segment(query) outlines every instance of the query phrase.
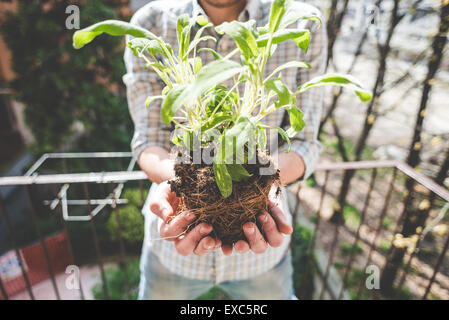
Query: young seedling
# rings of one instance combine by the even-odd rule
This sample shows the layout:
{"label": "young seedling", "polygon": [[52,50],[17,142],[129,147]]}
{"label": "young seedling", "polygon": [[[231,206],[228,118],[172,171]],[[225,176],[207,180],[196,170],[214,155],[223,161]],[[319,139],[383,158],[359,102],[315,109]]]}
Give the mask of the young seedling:
{"label": "young seedling", "polygon": [[[315,20],[321,22],[318,16],[306,12],[300,13],[290,10],[292,0],[274,0],[271,8],[268,25],[257,27],[254,20],[226,22],[214,28],[219,34],[226,34],[235,41],[237,48],[224,57],[211,48],[197,49],[200,43],[208,40],[217,41],[212,37],[203,35],[204,30],[213,26],[202,16],[191,18],[187,15],[180,16],[177,21],[178,48],[174,51],[170,45],[150,31],[122,21],[107,20],[75,32],[72,43],[76,49],[81,48],[102,33],[119,36],[128,35],[135,37],[127,43],[135,56],[145,60],[147,67],[155,71],[166,85],[159,95],[147,97],[147,107],[156,100],[161,99],[161,118],[166,124],[175,123],[173,143],[184,149],[204,149],[212,145],[214,149],[213,163],[196,166],[189,164],[176,164],[175,169],[177,177],[171,184],[172,188],[183,199],[179,209],[188,209],[198,215],[197,223],[205,221],[211,223],[217,236],[225,242],[231,243],[243,237],[241,226],[248,221],[255,221],[257,214],[267,208],[268,193],[278,176],[263,177],[250,164],[256,158],[256,169],[260,167],[257,163],[257,153],[265,151],[267,142],[267,129],[275,129],[290,146],[290,140],[304,128],[303,114],[296,104],[296,97],[306,91],[321,86],[333,85],[345,87],[355,92],[362,101],[370,101],[371,93],[364,89],[356,79],[348,75],[328,74],[313,79],[300,85],[293,93],[282,80],[281,71],[288,68],[311,68],[307,62],[291,61],[281,65],[265,78],[264,73],[268,61],[275,51],[279,43],[290,40],[295,42],[301,51],[307,52],[310,40],[310,30],[288,28],[300,19]],[[283,108],[288,113],[291,126],[288,130],[278,127],[271,127],[264,124],[264,117]],[[198,52],[203,50],[209,51],[216,60],[204,66]],[[240,55],[241,64],[230,59],[235,55]],[[228,87],[221,85],[226,81],[232,81],[232,85]],[[192,40],[191,32],[198,28]]]}

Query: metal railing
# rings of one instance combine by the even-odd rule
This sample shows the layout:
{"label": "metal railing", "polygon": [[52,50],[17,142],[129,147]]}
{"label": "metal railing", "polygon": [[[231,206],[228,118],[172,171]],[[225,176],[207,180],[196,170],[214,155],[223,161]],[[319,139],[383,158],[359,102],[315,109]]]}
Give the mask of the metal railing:
{"label": "metal railing", "polygon": [[[352,273],[355,269],[366,270],[369,265],[375,264],[384,270],[392,251],[397,247],[397,235],[401,229],[408,207],[404,205],[400,211],[396,205],[392,210],[391,203],[401,204],[403,198],[400,177],[412,179],[426,190],[426,197],[435,197],[444,202],[449,202],[449,191],[401,161],[366,161],[365,162],[325,163],[318,165],[316,172],[317,187],[307,187],[303,182],[295,192],[295,212],[299,211],[314,222],[313,236],[308,251],[309,259],[315,260],[314,253],[319,246],[327,256],[327,263],[314,269],[321,280],[317,298],[341,299],[347,295],[348,289],[354,299],[363,298],[365,278],[361,278],[355,285]],[[96,217],[101,210],[108,208],[115,217],[118,235],[119,250],[118,263],[124,269],[126,276],[126,260],[127,253],[122,235],[120,218],[118,212],[120,205],[127,203],[127,199],[120,199],[125,183],[138,182],[141,203],[142,207],[145,199],[143,183],[147,178],[142,171],[132,171],[135,163],[131,158],[127,171],[38,175],[35,171],[48,159],[53,158],[64,159],[68,157],[95,157],[96,154],[51,154],[43,156],[23,177],[0,177],[0,186],[21,186],[24,190],[30,209],[31,220],[43,251],[47,270],[57,299],[61,298],[43,234],[40,228],[29,187],[39,185],[53,185],[54,199],[46,199],[45,204],[54,210],[58,209],[63,230],[67,232],[68,224],[75,220],[89,223],[96,263],[100,271],[104,294],[108,298],[108,289],[104,265],[105,261],[100,246],[97,232]],[[444,239],[438,239],[441,247],[436,258],[429,262],[418,257],[419,248],[425,241],[421,238],[415,242],[416,248],[405,255],[399,268],[404,273],[395,278],[397,291],[407,284],[409,279],[407,271],[417,260],[426,271],[420,277],[428,282],[421,287],[420,297],[424,299],[428,298],[433,285],[437,282],[440,289],[449,291],[448,287],[438,278],[448,252],[449,236]],[[339,223],[333,223],[325,214],[325,208],[335,196],[342,173],[347,170],[351,170],[358,174],[352,183],[357,183],[357,187],[350,187],[357,201],[353,201],[348,196],[348,203],[359,208],[360,213],[355,224],[344,220]],[[0,197],[0,211],[13,249],[20,264],[22,274],[30,299],[34,299],[33,288],[24,265],[18,244],[15,238],[16,232],[11,222],[11,215],[15,212],[8,212],[4,201]],[[344,260],[338,271],[341,285],[336,289],[330,287],[330,277],[338,259]],[[72,185],[81,186],[85,199],[68,200],[67,192]],[[102,199],[92,199],[91,192],[93,185],[107,186],[107,195]],[[86,206],[86,216],[70,216],[68,209],[73,206]],[[128,154],[101,153],[99,157],[132,157]],[[5,300],[9,298],[0,276],[0,292]],[[425,210],[431,218],[436,207],[432,206],[437,202],[433,201]],[[350,247],[345,249],[347,253],[344,257],[338,249],[344,243],[350,242]],[[380,238],[388,239],[388,250],[381,250]],[[386,217],[394,221],[394,226],[386,227],[384,222]],[[310,198],[302,195],[307,190],[314,190],[314,196]],[[84,300],[85,294],[81,285],[80,296]],[[71,241],[69,238],[69,252],[73,256]],[[346,204],[339,204],[343,211]],[[319,206],[312,208],[314,204]],[[365,187],[366,193],[362,192]]]}
{"label": "metal railing", "polygon": [[[437,197],[443,202],[449,203],[449,191],[402,161],[364,161],[360,162],[330,163],[317,165],[316,179],[320,181],[317,186],[320,190],[320,195],[311,202],[319,202],[318,208],[306,208],[301,210],[309,218],[315,220],[313,234],[309,252],[310,260],[317,245],[324,245],[320,235],[331,232],[331,235],[325,244],[327,257],[327,263],[317,266],[318,274],[322,281],[318,296],[321,300],[326,295],[331,299],[342,299],[346,290],[351,290],[351,297],[359,300],[366,291],[364,287],[367,277],[359,277],[357,284],[348,284],[352,269],[357,265],[359,271],[365,272],[370,265],[374,264],[382,270],[380,277],[386,272],[387,264],[395,248],[404,248],[397,240],[401,240],[400,232],[408,211],[415,209],[403,202],[404,193],[403,184],[398,180],[400,175],[405,179],[411,179],[423,188],[422,193],[426,195],[421,202],[427,204],[421,208],[422,214],[427,217],[424,221],[434,218],[441,222],[441,214],[436,218],[429,213],[447,210],[447,205],[440,209],[434,207]],[[323,218],[323,210],[325,199],[330,200],[331,204],[328,212],[334,213],[336,211],[344,212],[346,203],[335,203],[339,189],[338,184],[330,187],[331,182],[339,182],[347,169],[358,173],[364,172],[363,178],[353,182],[350,191],[357,194],[357,201],[350,203],[360,209],[357,223],[351,226],[344,217],[339,223]],[[388,292],[387,298],[399,298],[409,275],[409,271],[415,260],[428,230],[424,229],[424,223],[421,230],[417,230],[416,237],[407,239],[405,248],[411,249],[396,269],[402,270],[402,275],[394,277],[394,293]],[[427,299],[448,253],[449,233],[446,237],[440,236],[439,242],[441,246],[434,264],[419,261],[419,265],[426,267],[426,272],[421,275],[421,288],[410,297]],[[335,266],[337,256],[343,260],[340,270],[340,285],[336,288],[328,287],[330,271]],[[307,200],[301,194],[306,187],[301,185],[293,192],[296,197],[294,206],[297,210]],[[372,291],[374,298],[380,298],[383,293],[382,288]],[[380,239],[388,239],[387,250],[381,250]],[[394,227],[387,228],[384,224],[386,216],[394,223]],[[402,208],[395,207],[390,215],[392,197]],[[341,254],[338,249],[344,242],[346,246],[346,256]],[[449,294],[449,282],[442,283],[447,298]],[[376,204],[372,201],[373,193],[377,193]],[[373,259],[374,255],[378,256],[375,263]],[[346,242],[340,240],[343,234]],[[376,189],[376,183],[381,185]],[[367,192],[362,192],[363,187]],[[430,203],[427,199],[433,199]]]}

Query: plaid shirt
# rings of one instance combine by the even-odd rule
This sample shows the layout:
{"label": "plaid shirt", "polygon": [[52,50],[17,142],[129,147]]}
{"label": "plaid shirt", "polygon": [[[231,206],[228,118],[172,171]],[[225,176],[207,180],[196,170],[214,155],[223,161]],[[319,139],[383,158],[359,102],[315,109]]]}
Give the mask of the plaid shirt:
{"label": "plaid shirt", "polygon": [[[151,241],[159,237],[156,215],[150,214],[148,206],[144,206],[146,218],[146,243],[160,259],[163,265],[176,274],[190,278],[214,281],[218,283],[225,281],[246,279],[267,272],[280,261],[288,249],[289,236],[286,236],[282,246],[277,248],[270,248],[263,254],[248,253],[243,255],[233,253],[230,257],[226,257],[218,250],[205,256],[195,256],[183,257],[177,253],[172,242],[164,241]],[[146,109],[145,104],[146,98],[151,95],[160,95],[164,85],[155,72],[145,69],[145,62],[133,55],[127,48],[124,57],[127,70],[124,80],[127,87],[128,102],[130,113],[135,125],[135,132],[131,144],[134,155],[137,158],[143,150],[151,146],[161,146],[169,151],[171,147],[170,137],[172,128],[161,121],[160,100],[155,101]],[[326,28],[318,28],[318,22],[300,20],[291,27],[311,29],[311,41],[308,53],[304,54],[293,41],[287,41],[278,45],[276,52],[268,61],[265,71],[266,77],[278,66],[289,61],[306,61],[312,65],[311,70],[290,68],[282,71],[282,79],[291,90],[296,90],[297,86],[316,76],[323,74],[325,65],[327,42]],[[177,51],[176,20],[179,15],[186,13],[193,17],[200,14],[206,15],[196,0],[172,1],[163,0],[151,2],[136,12],[130,22],[149,30],[161,37]],[[321,147],[317,137],[323,102],[323,89],[316,88],[296,97],[298,105],[304,113],[305,129],[292,140],[292,150],[302,156],[306,166],[305,179],[313,172],[319,157]],[[248,0],[247,6],[239,17],[240,22],[253,18],[259,27],[265,25],[268,21],[271,4],[271,0]],[[217,41],[202,41],[197,48],[211,47],[224,56],[235,48],[235,42],[226,35],[218,35],[213,28],[208,28],[204,33],[215,37]],[[277,110],[262,120],[268,125],[290,127],[284,110]],[[310,5],[294,1],[291,9],[300,11],[311,10],[320,15],[319,11]],[[205,51],[199,53],[204,65],[214,60],[212,55]],[[276,141],[270,134],[269,143],[271,152],[277,149]],[[279,148],[280,152],[285,151],[287,147],[285,144]],[[237,54],[232,58],[239,63],[240,58]]]}

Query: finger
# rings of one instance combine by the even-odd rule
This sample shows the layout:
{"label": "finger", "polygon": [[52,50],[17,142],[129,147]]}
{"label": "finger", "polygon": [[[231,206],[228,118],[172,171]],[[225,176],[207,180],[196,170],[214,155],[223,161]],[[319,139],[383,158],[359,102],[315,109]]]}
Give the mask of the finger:
{"label": "finger", "polygon": [[[205,223],[201,223],[190,231],[180,239],[175,240],[175,247],[178,252],[179,253],[184,256],[190,255],[195,249],[198,245],[201,239],[208,235],[212,230],[212,226]],[[210,237],[209,237],[213,242],[211,245],[211,249],[215,246],[215,241]]]}
{"label": "finger", "polygon": [[276,223],[272,217],[265,211],[266,212],[264,212],[258,216],[258,219],[264,232],[269,245],[273,247],[278,247],[282,244],[283,240],[283,236],[278,229],[276,225]]}
{"label": "finger", "polygon": [[221,246],[221,241],[217,239],[215,239],[209,236],[206,237],[201,239],[196,247],[193,252],[197,255],[204,255],[209,253],[214,250],[220,246]]}
{"label": "finger", "polygon": [[243,228],[244,232],[249,244],[251,250],[255,253],[263,253],[267,249],[268,245],[263,236],[256,225],[251,222],[249,222],[245,224],[244,223]]}
{"label": "finger", "polygon": [[222,246],[222,251],[225,256],[228,256],[232,254],[233,249],[232,245],[227,244]]}
{"label": "finger", "polygon": [[168,223],[162,223],[160,230],[160,235],[164,238],[168,238],[175,237],[182,234],[186,230],[189,225],[193,223],[196,218],[195,215],[188,211],[184,211],[179,214]]}
{"label": "finger", "polygon": [[240,240],[236,242],[234,246],[235,250],[239,253],[247,253],[245,252],[249,251],[250,247],[248,243],[249,242],[247,242],[243,240]]}
{"label": "finger", "polygon": [[285,234],[290,234],[294,231],[292,227],[288,222],[284,213],[279,207],[273,204],[270,208],[271,215],[273,218],[276,224],[279,231]]}
{"label": "finger", "polygon": [[158,216],[165,222],[167,219],[167,217],[173,214],[173,209],[172,205],[169,200],[172,200],[170,194],[172,193],[168,184],[165,181],[163,184],[159,185],[155,193],[150,200],[149,207],[152,212]]}

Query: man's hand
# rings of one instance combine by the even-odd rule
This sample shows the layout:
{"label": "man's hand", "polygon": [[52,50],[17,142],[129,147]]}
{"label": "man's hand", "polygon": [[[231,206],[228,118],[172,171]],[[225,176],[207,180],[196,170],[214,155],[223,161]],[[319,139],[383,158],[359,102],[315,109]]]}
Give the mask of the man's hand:
{"label": "man's hand", "polygon": [[180,213],[177,217],[172,218],[179,204],[179,200],[174,192],[171,192],[170,187],[167,182],[163,182],[158,187],[150,202],[150,210],[161,218],[159,225],[160,236],[169,241],[174,241],[175,248],[180,255],[187,256],[193,253],[199,255],[204,255],[222,246],[221,241],[208,236],[212,231],[212,226],[205,223],[201,223],[187,233],[185,233],[189,225],[193,223],[195,219],[194,215],[188,211]]}
{"label": "man's hand", "polygon": [[[269,208],[271,215],[267,212],[262,212],[257,218],[265,234],[265,238],[255,223],[249,222],[243,225],[243,231],[248,241],[240,240],[235,243],[234,247],[237,252],[241,253],[245,253],[250,250],[258,254],[265,252],[269,245],[273,247],[279,247],[283,241],[283,234],[290,234],[293,232],[293,228],[288,223],[285,215],[280,208],[271,201],[269,203]],[[226,245],[222,248],[224,255],[230,255],[232,252],[232,248],[230,245]]]}

